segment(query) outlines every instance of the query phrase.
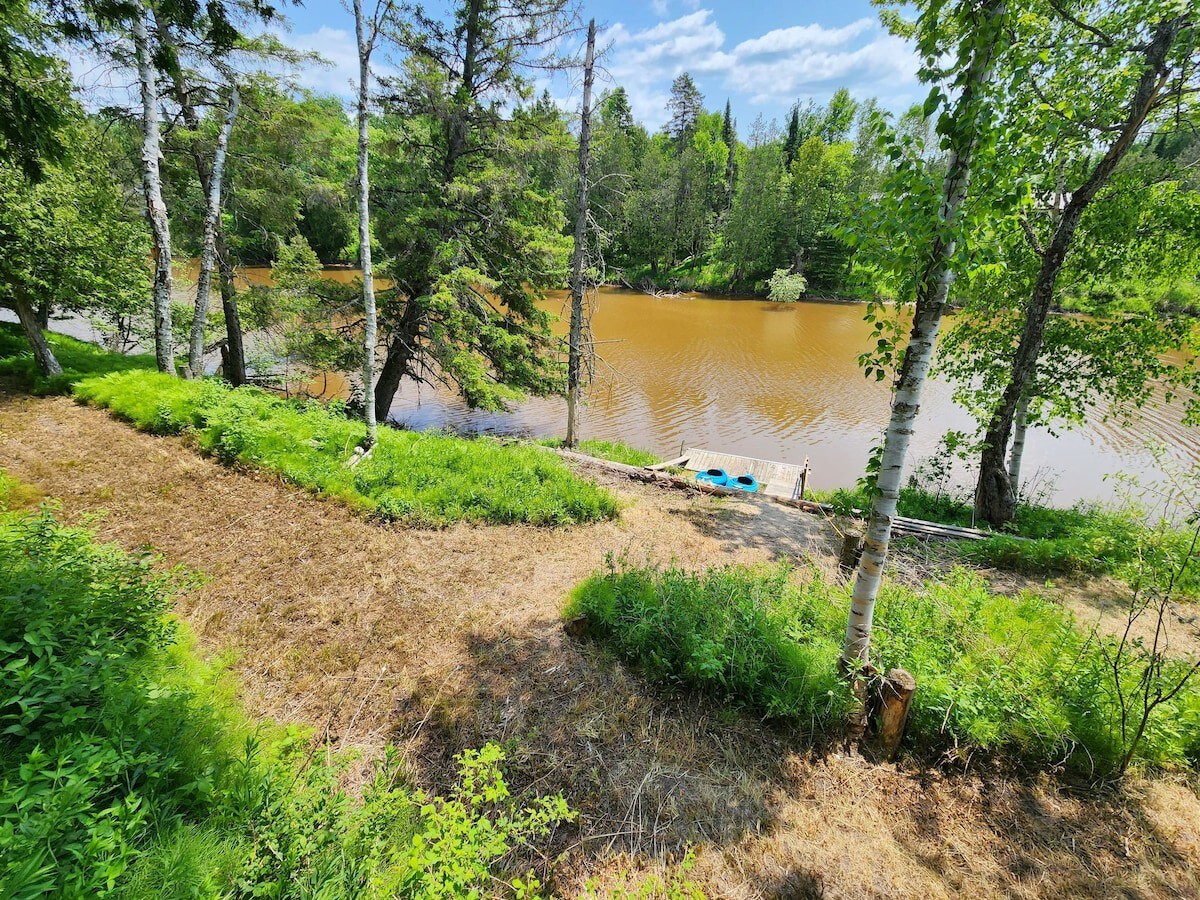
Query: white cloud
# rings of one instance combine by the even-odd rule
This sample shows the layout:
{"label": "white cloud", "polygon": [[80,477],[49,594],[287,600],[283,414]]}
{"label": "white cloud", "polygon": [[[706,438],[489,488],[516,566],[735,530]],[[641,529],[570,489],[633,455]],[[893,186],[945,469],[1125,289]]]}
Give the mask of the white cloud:
{"label": "white cloud", "polygon": [[321,65],[308,62],[299,67],[296,73],[296,80],[299,85],[317,93],[330,94],[344,97],[355,93],[358,76],[358,61],[356,39],[350,30],[323,26],[314,32],[286,35],[284,39],[293,48],[318,53],[329,64]]}
{"label": "white cloud", "polygon": [[878,96],[885,106],[906,106],[917,94],[915,53],[903,41],[886,33],[876,21],[866,17],[836,29],[814,24],[772,29],[725,50],[726,36],[709,9],[700,9],[634,33],[621,23],[614,24],[603,37],[602,45],[611,47],[604,61],[614,83],[626,87],[636,116],[654,127],[664,120],[671,79],[686,70],[697,76],[702,89],[714,94],[710,106],[727,93],[742,94],[753,104],[779,106],[807,96],[825,100],[840,85],[859,97]]}

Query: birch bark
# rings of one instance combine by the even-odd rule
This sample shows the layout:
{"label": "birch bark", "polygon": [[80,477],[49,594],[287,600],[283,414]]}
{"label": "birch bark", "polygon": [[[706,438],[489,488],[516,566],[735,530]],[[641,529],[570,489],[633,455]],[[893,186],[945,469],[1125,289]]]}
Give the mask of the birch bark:
{"label": "birch bark", "polygon": [[[969,185],[972,156],[978,144],[978,129],[967,126],[950,149],[938,216],[941,223],[928,254],[928,260],[917,283],[916,309],[907,346],[896,385],[879,473],[877,491],[866,530],[865,544],[855,579],[842,662],[844,670],[868,663],[874,609],[886,560],[910,441],[947,296],[954,277],[952,262],[956,246],[953,233]],[[980,88],[989,80],[1003,31],[998,25],[1005,12],[1004,0],[991,0],[987,5],[988,33],[991,37],[973,50],[953,116],[959,124],[974,114]]]}
{"label": "birch bark", "polygon": [[198,378],[204,374],[204,332],[210,303],[211,279],[216,257],[217,228],[221,213],[222,185],[230,135],[238,113],[239,97],[237,85],[230,80],[230,97],[223,123],[217,139],[209,181],[207,203],[202,233],[202,244],[197,281],[197,291],[191,328],[187,373],[189,377]]}
{"label": "birch bark", "polygon": [[152,289],[156,362],[160,372],[175,374],[171,312],[172,272],[171,268],[172,252],[168,215],[162,192],[160,165],[160,129],[158,85],[147,23],[148,10],[140,5],[133,19],[132,32],[136,54],[142,106],[142,175],[148,219],[151,227],[154,265],[154,276]]}

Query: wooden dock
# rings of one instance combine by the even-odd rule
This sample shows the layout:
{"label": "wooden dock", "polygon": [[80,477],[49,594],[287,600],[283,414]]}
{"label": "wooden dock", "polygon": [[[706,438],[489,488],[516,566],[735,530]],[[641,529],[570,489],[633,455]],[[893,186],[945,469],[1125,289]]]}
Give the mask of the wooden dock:
{"label": "wooden dock", "polygon": [[[833,506],[813,502],[805,498],[805,492],[811,472],[807,458],[802,466],[712,451],[704,448],[685,448],[679,457],[649,468],[655,471],[677,466],[697,473],[712,468],[724,469],[731,476],[750,473],[764,485],[763,490],[759,492],[775,501],[813,512],[831,516],[835,512]],[[969,527],[946,525],[897,515],[893,520],[893,532],[927,539],[948,540],[980,540],[993,536],[991,532]],[[866,518],[866,511],[852,510],[857,518]]]}
{"label": "wooden dock", "polygon": [[724,469],[731,477],[751,473],[763,486],[762,493],[775,498],[802,499],[809,470],[807,461],[801,466],[713,451],[702,448],[686,448],[678,459],[669,461],[670,465],[677,465],[697,473],[712,468]]}

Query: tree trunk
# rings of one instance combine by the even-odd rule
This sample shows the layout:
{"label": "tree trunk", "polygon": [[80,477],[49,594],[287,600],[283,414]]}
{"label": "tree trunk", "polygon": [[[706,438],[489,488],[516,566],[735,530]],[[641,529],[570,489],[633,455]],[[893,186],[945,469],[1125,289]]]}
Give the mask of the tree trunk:
{"label": "tree trunk", "polygon": [[585,275],[588,205],[588,185],[590,161],[591,113],[595,39],[595,20],[591,19],[589,25],[584,74],[578,168],[579,187],[570,280],[571,306],[568,358],[567,425],[565,444],[569,449],[577,446],[577,418],[580,396],[583,346]]}
{"label": "tree trunk", "polygon": [[42,299],[39,303],[36,310],[38,323],[42,330],[49,330],[50,317],[53,305],[49,299]]}
{"label": "tree trunk", "polygon": [[38,312],[22,290],[13,291],[12,300],[20,323],[33,349],[35,360],[42,375],[51,376],[61,375],[63,371],[46,339],[39,321]]}
{"label": "tree trunk", "polygon": [[1022,395],[1016,410],[1014,424],[1014,435],[1008,463],[1008,471],[1010,484],[1014,497],[1019,497],[1021,468],[1026,441],[1027,425],[1027,416],[1030,399],[1027,395]]}
{"label": "tree trunk", "polygon": [[369,113],[370,61],[375,35],[364,20],[362,0],[354,0],[359,71],[357,122],[358,130],[357,154],[360,260],[365,324],[362,373],[366,430],[365,448],[369,450],[377,441],[377,409],[372,397],[375,381],[375,355],[377,347],[377,324],[372,262],[369,202]]}
{"label": "tree trunk", "polygon": [[222,183],[230,134],[238,112],[239,96],[236,84],[230,80],[230,97],[222,127],[218,135],[207,191],[207,205],[202,230],[202,241],[197,284],[197,292],[191,329],[187,373],[189,377],[198,378],[204,374],[204,345],[205,327],[210,303],[211,279],[216,253],[216,231],[221,212]]}
{"label": "tree trunk", "polygon": [[[378,420],[386,421],[393,401],[403,378],[410,373],[410,367],[415,355],[413,338],[401,328],[393,336],[388,348],[384,363],[380,370],[374,391],[375,414]],[[369,392],[364,398],[364,402],[371,402],[371,396]],[[410,297],[409,304],[414,302]]]}
{"label": "tree trunk", "polygon": [[[903,476],[904,465],[948,292],[954,276],[953,263],[955,248],[953,229],[969,187],[970,167],[977,137],[974,127],[949,152],[943,186],[943,197],[938,215],[943,227],[936,233],[917,286],[916,306],[910,336],[895,389],[889,425],[886,433],[876,494],[867,526],[864,545],[855,580],[842,660],[843,669],[848,670],[868,662],[874,608],[886,559]],[[987,5],[989,40],[980,42],[972,53],[963,88],[954,113],[956,123],[973,113],[979,90],[989,78],[1002,33],[1001,22],[1005,12],[1004,0],[991,0]]]}
{"label": "tree trunk", "polygon": [[226,357],[223,362],[224,378],[235,387],[245,384],[247,379],[243,334],[236,299],[237,292],[232,264],[224,238],[223,228],[219,221],[215,234],[215,243],[223,314],[226,330]]}
{"label": "tree trunk", "polygon": [[1073,192],[1054,228],[1052,238],[1041,254],[1041,263],[1027,310],[1023,331],[1012,361],[1008,384],[985,433],[976,498],[976,517],[996,527],[1011,522],[1016,513],[1016,496],[1010,480],[1005,455],[1021,398],[1029,391],[1043,344],[1047,320],[1054,296],[1057,279],[1072,244],[1075,232],[1084,211],[1132,146],[1168,79],[1170,69],[1168,55],[1181,30],[1182,17],[1158,23],[1153,37],[1143,50],[1143,68],[1120,131],[1079,189]]}
{"label": "tree trunk", "polygon": [[153,309],[155,329],[155,350],[157,367],[161,372],[175,374],[171,312],[172,274],[171,268],[172,252],[168,216],[162,192],[160,165],[159,103],[157,77],[146,19],[148,14],[144,7],[139,7],[134,17],[132,31],[136,52],[142,104],[142,171],[147,213],[153,240],[152,248],[155,269],[153,284]]}

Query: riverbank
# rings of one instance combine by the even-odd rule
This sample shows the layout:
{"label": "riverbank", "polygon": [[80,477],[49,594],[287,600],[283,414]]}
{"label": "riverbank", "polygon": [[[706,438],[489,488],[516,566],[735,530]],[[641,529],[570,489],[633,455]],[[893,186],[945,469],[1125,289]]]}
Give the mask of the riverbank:
{"label": "riverbank", "polygon": [[[589,878],[606,887],[631,884],[694,849],[693,877],[714,897],[895,896],[919,892],[927,896],[1107,896],[1124,891],[1162,898],[1200,891],[1200,802],[1185,777],[1134,778],[1119,788],[1079,790],[1049,775],[1024,775],[990,763],[946,770],[916,760],[880,767],[832,750],[809,749],[800,730],[767,726],[712,701],[689,700],[652,688],[595,644],[566,638],[558,620],[568,592],[603,566],[606,554],[700,567],[728,562],[815,562],[833,573],[837,540],[820,519],[770,505],[665,491],[586,470],[626,504],[622,519],[565,529],[460,524],[435,532],[381,527],[274,478],[227,469],[190,451],[179,439],[139,433],[102,412],[60,398],[38,399],[8,392],[0,397],[0,455],[14,474],[48,496],[61,497],[68,520],[95,515],[100,538],[134,549],[150,546],[207,578],[179,596],[175,610],[197,634],[202,652],[229,658],[250,713],[315,727],[339,746],[375,755],[386,742],[398,745],[415,785],[441,791],[455,779],[454,753],[495,739],[510,748],[506,771],[515,794],[563,792],[581,822],[558,833],[548,854],[567,853],[553,887],[564,896],[580,896]],[[916,558],[896,569],[915,575]]]}

